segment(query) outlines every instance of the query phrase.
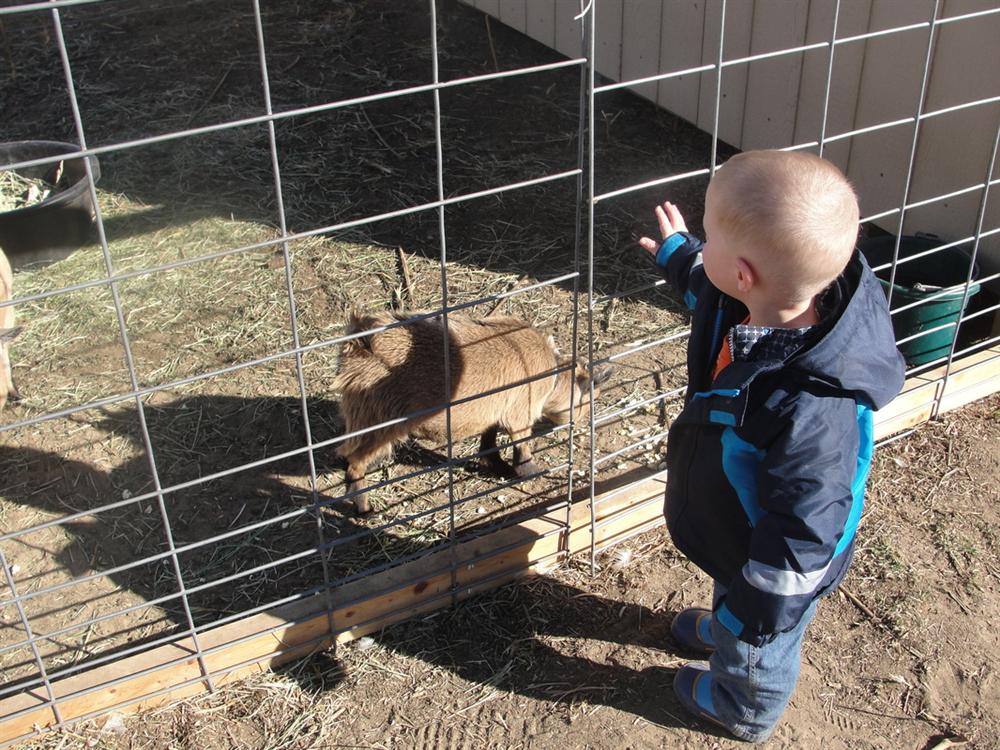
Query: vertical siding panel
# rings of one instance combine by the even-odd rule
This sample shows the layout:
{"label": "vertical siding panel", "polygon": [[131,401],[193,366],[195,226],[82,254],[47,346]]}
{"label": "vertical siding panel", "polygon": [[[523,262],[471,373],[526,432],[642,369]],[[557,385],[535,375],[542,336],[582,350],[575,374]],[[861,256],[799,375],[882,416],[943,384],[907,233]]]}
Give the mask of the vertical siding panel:
{"label": "vertical siding panel", "polygon": [[[745,64],[725,68],[723,72],[720,107],[719,138],[738,148],[742,141],[742,124],[748,72]],[[753,7],[753,3],[743,0],[734,0],[727,3],[725,33],[724,60],[731,60],[749,55]],[[705,27],[702,62],[706,64],[717,62],[721,9],[721,0],[708,0],[705,18]],[[702,73],[699,99],[698,126],[711,133],[712,129],[716,87],[715,71]]]}
{"label": "vertical siding panel", "polygon": [[[701,65],[703,58],[702,42],[705,17],[705,0],[663,0],[663,5],[660,32],[660,72],[680,71]],[[659,105],[690,122],[697,123],[700,79],[699,73],[662,81],[658,84],[657,101]]]}
{"label": "vertical siding panel", "polygon": [[622,45],[622,21],[624,0],[596,0],[595,40],[596,70],[602,75],[614,81],[621,81]]}
{"label": "vertical siding panel", "polygon": [[[922,125],[910,200],[922,200],[980,183],[984,179],[997,127],[1000,123],[1000,103],[991,103],[925,120]],[[939,26],[928,95],[927,110],[943,109],[963,103],[1000,96],[1000,14]],[[934,231],[951,240],[973,234],[981,195],[978,191],[963,199],[938,201],[908,213],[905,231]],[[1000,237],[984,238],[981,246],[983,275],[1000,271]],[[997,6],[989,0],[946,0],[941,16],[954,16]],[[984,230],[1000,226],[1000,190],[995,186],[991,191]],[[993,286],[1000,289],[1000,282],[994,282]]]}
{"label": "vertical siding panel", "polygon": [[478,9],[496,18],[499,18],[500,9],[500,0],[476,0],[475,4]]}
{"label": "vertical siding panel", "polygon": [[[794,53],[774,58],[753,62],[749,67],[743,121],[741,149],[781,148],[793,145],[796,103],[798,95],[803,53]],[[760,54],[801,46],[805,39],[808,14],[808,0],[755,0],[752,23],[751,54]]]}
{"label": "vertical siding panel", "polygon": [[[658,72],[660,48],[660,33],[662,4],[661,0],[630,0],[624,4],[623,13],[621,80],[629,80],[653,75]],[[633,86],[630,90],[648,100],[655,102],[657,98],[657,82]]]}
{"label": "vertical siding panel", "polygon": [[[864,52],[864,42],[838,45],[835,50],[826,137],[851,130],[854,125]],[[805,54],[796,114],[795,143],[818,141],[821,130],[829,53],[827,48]],[[868,29],[871,0],[842,0],[836,36],[842,38],[865,33]],[[834,4],[825,0],[812,0],[806,42],[810,43],[831,40]],[[824,156],[846,172],[851,144],[845,140],[835,142],[824,147]]]}
{"label": "vertical siding panel", "polygon": [[[917,107],[924,62],[928,30],[923,28],[867,40],[855,122],[857,129],[915,115]],[[909,124],[853,137],[848,167],[848,175],[857,187],[862,200],[863,213],[870,214],[898,207],[902,201],[911,145],[912,125]],[[928,20],[934,3],[930,0],[911,0],[905,3],[877,0],[873,2],[869,26],[872,32]],[[895,219],[890,217],[885,225],[893,228]]]}
{"label": "vertical siding panel", "polygon": [[557,51],[571,58],[581,57],[581,45],[582,21],[577,21],[573,19],[579,12],[579,0],[555,0],[555,38]]}
{"label": "vertical siding panel", "polygon": [[499,5],[499,19],[505,24],[523,33],[527,32],[527,0],[500,0]]}
{"label": "vertical siding panel", "polygon": [[527,34],[536,40],[556,50],[555,17],[555,0],[533,0],[527,4],[527,17],[526,22]]}

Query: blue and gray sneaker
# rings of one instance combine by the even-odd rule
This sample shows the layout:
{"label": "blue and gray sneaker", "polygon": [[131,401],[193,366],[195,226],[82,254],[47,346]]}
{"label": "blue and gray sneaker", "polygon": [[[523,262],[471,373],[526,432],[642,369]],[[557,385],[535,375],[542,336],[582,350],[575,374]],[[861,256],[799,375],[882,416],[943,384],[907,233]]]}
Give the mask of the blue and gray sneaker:
{"label": "blue and gray sneaker", "polygon": [[711,633],[712,611],[701,608],[689,608],[681,611],[674,618],[670,626],[670,631],[675,640],[685,649],[692,651],[709,654],[715,650],[715,643]]}
{"label": "blue and gray sneaker", "polygon": [[712,692],[713,683],[708,664],[704,662],[691,662],[681,667],[676,674],[673,683],[674,691],[682,707],[695,716],[722,727],[731,733],[730,729],[719,719],[715,710]]}

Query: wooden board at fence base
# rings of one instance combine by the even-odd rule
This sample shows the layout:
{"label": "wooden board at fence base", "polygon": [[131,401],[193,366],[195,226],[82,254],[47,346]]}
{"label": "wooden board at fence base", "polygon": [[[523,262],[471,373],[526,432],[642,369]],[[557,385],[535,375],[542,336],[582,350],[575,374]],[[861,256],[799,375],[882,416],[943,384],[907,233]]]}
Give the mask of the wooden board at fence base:
{"label": "wooden board at fence base", "polygon": [[[327,596],[317,596],[199,634],[199,646],[215,687],[329,646],[332,640],[346,642],[412,616],[441,607],[531,573],[543,572],[572,554],[591,549],[591,507],[584,494],[577,494],[578,500],[571,505],[461,543],[339,587]],[[113,710],[132,710],[167,703],[208,690],[190,636],[173,642],[51,683],[64,722]],[[1000,347],[993,347],[957,361],[945,385],[943,367],[909,379],[899,397],[876,415],[876,436],[882,438],[924,422],[935,412],[952,409],[1000,390]],[[662,497],[666,475],[639,469],[599,484],[595,491],[595,548],[604,549],[662,523]],[[41,686],[0,702],[0,745],[22,738],[57,723]]]}
{"label": "wooden board at fence base", "polygon": [[[328,616],[325,596],[320,595],[199,634],[204,662],[216,686],[328,647],[331,618],[336,642],[345,642],[423,612],[431,611],[526,574],[551,568],[567,555],[590,548],[590,503],[576,501],[567,512],[565,507],[439,551],[337,588],[329,597],[333,612]],[[207,690],[191,637],[183,637],[172,643],[52,683],[63,722],[110,710],[135,710],[183,698]],[[595,504],[598,545],[607,546],[648,526],[661,515],[664,474],[637,470],[599,486]],[[0,745],[57,723],[43,686],[0,702]],[[121,679],[115,686],[82,693]]]}

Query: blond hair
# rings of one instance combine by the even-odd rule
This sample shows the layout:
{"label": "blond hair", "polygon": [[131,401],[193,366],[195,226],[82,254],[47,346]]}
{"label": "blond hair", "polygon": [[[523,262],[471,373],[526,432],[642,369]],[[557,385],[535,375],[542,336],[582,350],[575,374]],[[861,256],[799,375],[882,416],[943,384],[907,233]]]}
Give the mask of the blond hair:
{"label": "blond hair", "polygon": [[741,153],[729,159],[713,178],[709,187],[718,223],[735,237],[745,238],[750,258],[765,285],[769,285],[782,302],[797,303],[812,298],[832,282],[843,270],[851,258],[858,236],[859,210],[857,197],[849,181],[835,165],[810,153],[761,150]]}

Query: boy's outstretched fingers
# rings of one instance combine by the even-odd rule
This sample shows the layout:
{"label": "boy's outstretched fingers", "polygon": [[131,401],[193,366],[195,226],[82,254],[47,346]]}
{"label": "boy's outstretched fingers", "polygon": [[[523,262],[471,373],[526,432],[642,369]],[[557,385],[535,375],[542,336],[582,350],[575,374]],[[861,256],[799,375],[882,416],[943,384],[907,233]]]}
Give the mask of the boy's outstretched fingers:
{"label": "boy's outstretched fingers", "polygon": [[676,232],[687,231],[686,223],[676,206],[667,200],[662,206],[656,206],[655,212],[659,226],[661,237],[660,243],[648,237],[641,237],[638,244],[649,253],[656,254],[662,241]]}
{"label": "boy's outstretched fingers", "polygon": [[[675,205],[668,201],[663,204],[670,231],[670,234],[677,232],[687,232],[686,222],[680,212]],[[663,224],[661,220],[661,232],[663,229]],[[669,234],[663,234],[665,239]]]}

